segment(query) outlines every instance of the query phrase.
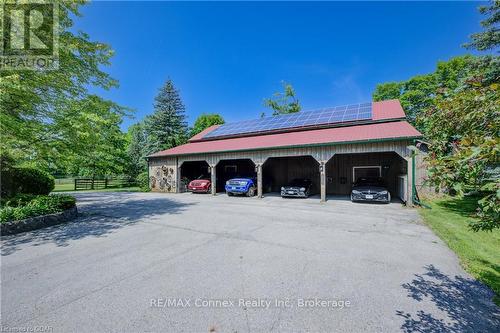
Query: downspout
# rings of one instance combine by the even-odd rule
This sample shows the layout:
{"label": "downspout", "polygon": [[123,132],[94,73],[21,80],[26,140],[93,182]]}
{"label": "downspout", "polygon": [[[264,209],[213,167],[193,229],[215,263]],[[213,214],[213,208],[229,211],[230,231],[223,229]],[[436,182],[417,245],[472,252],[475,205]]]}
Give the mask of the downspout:
{"label": "downspout", "polygon": [[[422,202],[418,199],[416,188],[415,173],[416,162],[415,161],[415,154],[412,154],[412,197],[413,203],[425,208],[432,209],[430,206]],[[413,145],[416,146],[416,140],[413,140]]]}

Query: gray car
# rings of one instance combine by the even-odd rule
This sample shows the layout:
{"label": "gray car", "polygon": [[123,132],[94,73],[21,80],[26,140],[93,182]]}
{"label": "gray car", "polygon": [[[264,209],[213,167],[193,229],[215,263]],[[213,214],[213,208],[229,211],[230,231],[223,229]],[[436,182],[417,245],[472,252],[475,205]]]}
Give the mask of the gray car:
{"label": "gray car", "polygon": [[354,184],[351,191],[351,201],[355,202],[356,201],[383,202],[388,204],[391,200],[391,196],[382,178],[359,178]]}
{"label": "gray car", "polygon": [[284,197],[298,197],[307,198],[310,194],[312,183],[313,182],[309,179],[295,179],[287,185],[282,187],[281,188],[281,196]]}

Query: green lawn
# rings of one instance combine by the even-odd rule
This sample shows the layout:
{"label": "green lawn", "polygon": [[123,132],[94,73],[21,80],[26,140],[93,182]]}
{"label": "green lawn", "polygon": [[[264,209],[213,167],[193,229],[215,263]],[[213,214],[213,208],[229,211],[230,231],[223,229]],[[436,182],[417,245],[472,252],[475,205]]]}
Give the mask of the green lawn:
{"label": "green lawn", "polygon": [[[77,192],[136,192],[140,191],[140,187],[126,187],[122,188],[111,188],[96,190],[80,190]],[[63,192],[74,191],[74,184],[70,183],[72,184],[56,184],[54,188],[53,192]]]}
{"label": "green lawn", "polygon": [[458,256],[464,269],[476,278],[490,287],[497,294],[494,298],[495,303],[500,306],[500,230],[496,230],[492,232],[473,232],[468,228],[468,224],[474,217],[477,199],[468,198],[464,199],[447,198],[434,200],[430,202],[432,209],[421,209],[420,211],[424,220],[430,227]]}
{"label": "green lawn", "polygon": [[55,184],[54,190],[52,191],[56,192],[73,191],[74,189],[74,184],[72,183],[68,183],[66,184]]}

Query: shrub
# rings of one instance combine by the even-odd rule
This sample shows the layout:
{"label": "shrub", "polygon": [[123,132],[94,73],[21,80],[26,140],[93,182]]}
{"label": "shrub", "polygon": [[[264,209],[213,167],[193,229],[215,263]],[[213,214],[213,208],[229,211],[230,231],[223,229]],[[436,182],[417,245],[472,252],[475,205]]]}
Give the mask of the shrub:
{"label": "shrub", "polygon": [[64,210],[67,209],[74,207],[76,204],[76,200],[73,196],[67,195],[51,195],[46,197],[46,198],[50,198],[57,206]]}
{"label": "shrub", "polygon": [[137,184],[141,189],[141,191],[149,191],[149,179],[148,172],[146,171],[139,174],[136,179]]}
{"label": "shrub", "polygon": [[9,155],[4,152],[0,153],[0,196],[3,198],[7,196],[11,195],[12,183],[12,177],[11,172],[13,168],[15,162],[13,158]]}
{"label": "shrub", "polygon": [[74,197],[67,195],[47,195],[31,196],[31,200],[28,195],[21,195],[8,200],[0,210],[0,223],[4,223],[10,221],[20,220],[32,217],[49,214],[60,212],[75,206],[76,201]]}
{"label": "shrub", "polygon": [[16,207],[25,205],[36,197],[36,195],[30,194],[22,194],[22,193],[9,198],[2,198],[1,203],[2,208],[3,206]]}
{"label": "shrub", "polygon": [[55,183],[54,178],[49,174],[41,170],[34,168],[23,167],[21,168],[14,168],[13,171],[14,171],[13,175],[15,190],[14,194],[21,193],[40,195],[47,195],[54,189]]}
{"label": "shrub", "polygon": [[2,169],[2,184],[1,193],[3,197],[9,197],[14,196],[20,193],[39,195],[48,195],[54,188],[55,182],[53,177],[49,174],[39,169],[28,167],[13,167]]}

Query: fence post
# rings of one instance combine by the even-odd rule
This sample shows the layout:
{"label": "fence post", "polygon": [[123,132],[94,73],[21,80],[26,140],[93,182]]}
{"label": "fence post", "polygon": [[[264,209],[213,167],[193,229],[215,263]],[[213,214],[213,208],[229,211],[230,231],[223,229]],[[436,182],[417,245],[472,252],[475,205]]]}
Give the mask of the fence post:
{"label": "fence post", "polygon": [[105,184],[104,188],[107,189],[108,187],[108,179],[106,176],[105,180]]}
{"label": "fence post", "polygon": [[77,180],[75,177],[74,182],[74,189],[76,192],[77,188]]}

